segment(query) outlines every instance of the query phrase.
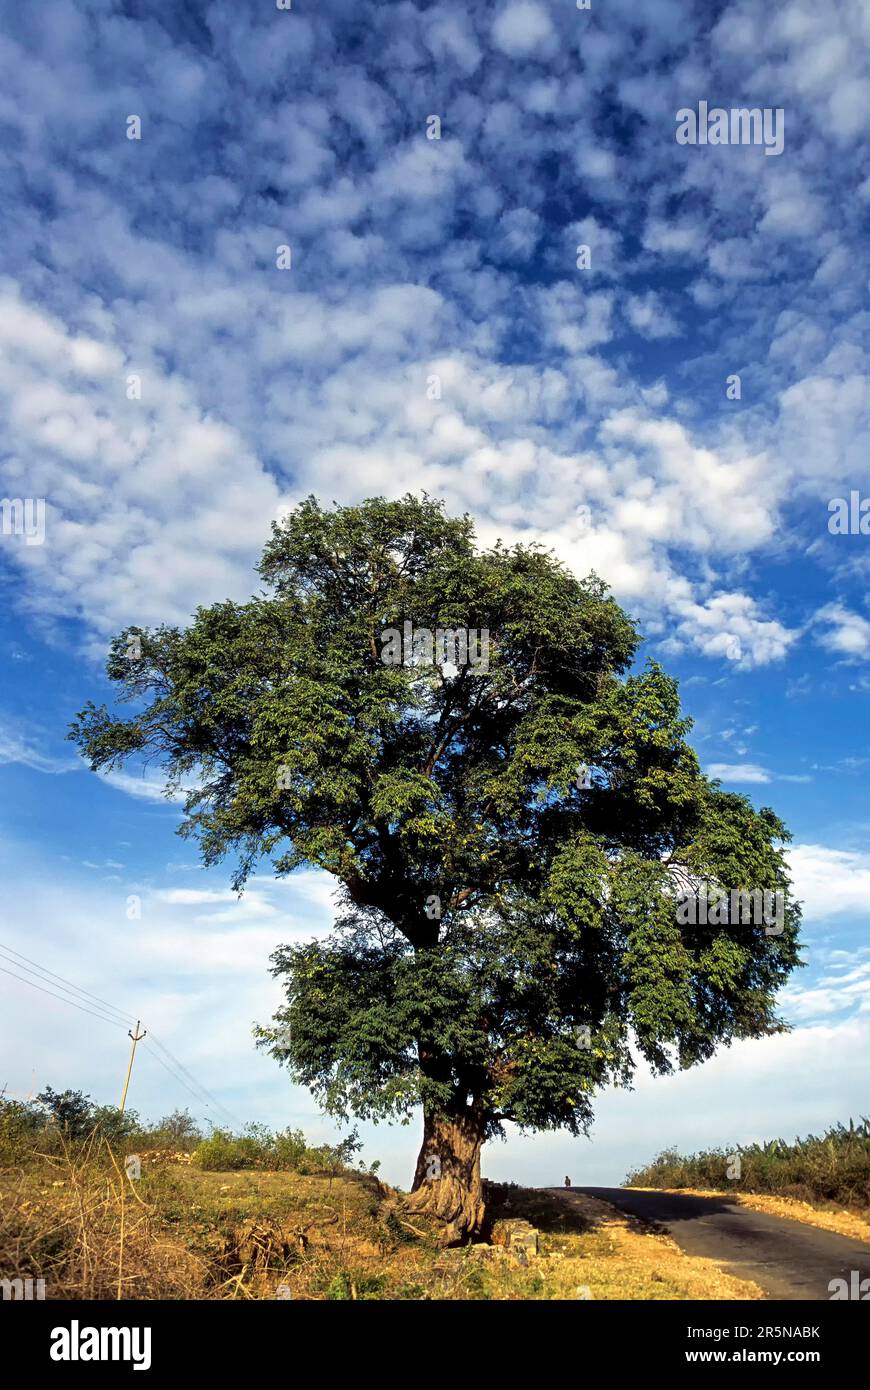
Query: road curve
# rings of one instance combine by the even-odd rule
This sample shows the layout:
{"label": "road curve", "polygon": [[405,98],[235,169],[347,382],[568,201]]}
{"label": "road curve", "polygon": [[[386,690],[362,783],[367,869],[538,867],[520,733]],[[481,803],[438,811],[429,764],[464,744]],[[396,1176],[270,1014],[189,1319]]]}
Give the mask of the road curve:
{"label": "road curve", "polygon": [[570,1203],[573,1191],[599,1199],[665,1230],[686,1254],[710,1258],[729,1273],[754,1281],[770,1300],[831,1300],[830,1280],[844,1278],[849,1287],[855,1270],[859,1280],[870,1279],[870,1244],[796,1221],[747,1208],[727,1197],[706,1197],[666,1192],[599,1187],[551,1188]]}

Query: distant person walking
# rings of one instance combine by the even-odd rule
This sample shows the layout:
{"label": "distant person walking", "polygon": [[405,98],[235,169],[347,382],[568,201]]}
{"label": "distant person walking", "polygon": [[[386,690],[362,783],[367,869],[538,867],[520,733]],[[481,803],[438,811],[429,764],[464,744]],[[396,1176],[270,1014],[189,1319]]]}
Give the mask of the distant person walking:
{"label": "distant person walking", "polygon": [[570,1177],[566,1175],[564,1179],[564,1184],[565,1188],[571,1188],[571,1181]]}

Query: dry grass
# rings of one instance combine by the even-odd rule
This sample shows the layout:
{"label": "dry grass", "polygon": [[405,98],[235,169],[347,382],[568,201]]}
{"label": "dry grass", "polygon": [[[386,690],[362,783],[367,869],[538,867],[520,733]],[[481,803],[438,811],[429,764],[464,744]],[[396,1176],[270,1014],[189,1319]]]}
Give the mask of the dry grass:
{"label": "dry grass", "polygon": [[189,1251],[165,1235],[162,1223],[106,1147],[104,1152],[95,1152],[95,1144],[76,1154],[67,1148],[61,1156],[44,1156],[42,1162],[15,1176],[0,1174],[0,1244],[3,1276],[45,1278],[47,1295],[56,1299],[191,1298],[205,1274]]}
{"label": "dry grass", "polygon": [[522,1298],[662,1301],[758,1299],[764,1296],[756,1285],[723,1272],[713,1261],[685,1255],[670,1237],[654,1231],[644,1223],[584,1194],[572,1193],[569,1201],[553,1192],[502,1188],[497,1214],[525,1215],[543,1232],[540,1260],[526,1270],[499,1272],[487,1296],[495,1298]]}
{"label": "dry grass", "polygon": [[143,1166],[141,1180],[132,1181],[109,1151],[91,1149],[39,1160],[18,1175],[0,1174],[1,1277],[45,1278],[48,1299],[150,1299],[439,1300],[710,1299],[758,1297],[755,1287],[721,1273],[711,1263],[683,1255],[669,1238],[644,1231],[640,1224],[589,1198],[572,1207],[554,1194],[511,1187],[490,1189],[492,1216],[524,1216],[541,1230],[540,1255],[522,1266],[502,1249],[485,1247],[443,1252],[419,1218],[407,1219],[398,1196],[371,1177],[347,1173],[333,1178],[264,1171],[204,1172],[167,1156]]}

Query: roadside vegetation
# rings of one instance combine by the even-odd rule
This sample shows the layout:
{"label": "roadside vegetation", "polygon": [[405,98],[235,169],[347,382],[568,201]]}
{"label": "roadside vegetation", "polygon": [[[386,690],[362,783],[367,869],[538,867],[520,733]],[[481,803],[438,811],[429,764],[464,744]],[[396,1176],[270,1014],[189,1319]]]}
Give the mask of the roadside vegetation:
{"label": "roadside vegetation", "polygon": [[[30,1102],[21,1102],[0,1097],[0,1170],[20,1165],[39,1153],[44,1159],[75,1158],[86,1152],[90,1161],[110,1162],[112,1155],[173,1152],[180,1160],[187,1159],[206,1171],[228,1171],[246,1169],[294,1170],[301,1173],[334,1172],[347,1167],[362,1146],[355,1131],[338,1145],[310,1146],[301,1130],[270,1131],[265,1125],[249,1124],[239,1133],[213,1126],[205,1136],[187,1110],[176,1111],[153,1124],[143,1123],[135,1111],[122,1112],[112,1105],[99,1105],[78,1091],[55,1092],[49,1087]],[[376,1161],[369,1170],[374,1175],[380,1165]]]}
{"label": "roadside vegetation", "polygon": [[[309,1145],[299,1129],[276,1134],[255,1125],[238,1134],[215,1130],[205,1137],[183,1110],[150,1126],[70,1092],[45,1092],[31,1105],[0,1099],[0,1280],[43,1280],[46,1299],[274,1299],[355,1301],[649,1299],[713,1299],[758,1296],[753,1286],[724,1275],[708,1261],[688,1259],[670,1240],[596,1201],[505,1185],[485,1184],[488,1219],[484,1242],[455,1250],[439,1247],[440,1224],[406,1208],[403,1195],[377,1179],[377,1164],[363,1164],[355,1135],[336,1147]],[[538,1253],[520,1259],[497,1240],[499,1221],[529,1220],[538,1232]]]}
{"label": "roadside vegetation", "polygon": [[821,1135],[811,1135],[788,1142],[780,1138],[761,1144],[706,1150],[686,1157],[674,1149],[663,1151],[653,1162],[630,1173],[625,1180],[627,1186],[647,1188],[709,1190],[738,1194],[764,1194],[798,1201],[822,1208],[834,1206],[867,1218],[870,1214],[870,1120],[862,1116],[857,1124],[850,1118],[848,1125],[837,1123]]}

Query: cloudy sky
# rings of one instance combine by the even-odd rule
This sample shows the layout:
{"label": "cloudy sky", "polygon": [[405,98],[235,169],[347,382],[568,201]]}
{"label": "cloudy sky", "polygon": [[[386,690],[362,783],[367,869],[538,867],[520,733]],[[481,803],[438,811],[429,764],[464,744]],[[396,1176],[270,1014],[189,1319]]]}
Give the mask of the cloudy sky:
{"label": "cloudy sky", "polygon": [[[870,536],[830,533],[832,500],[870,495],[867,217],[870,210],[870,12],[863,0],[637,1],[513,0],[295,0],[284,10],[272,0],[3,0],[0,48],[0,402],[3,411],[2,496],[45,500],[44,543],[0,536],[3,638],[0,743],[4,883],[0,1084],[19,1094],[71,1085],[112,1101],[124,1073],[127,1028],[104,1005],[144,1022],[168,1053],[142,1048],[129,1103],[151,1116],[188,1102],[197,1115],[299,1124],[318,1137],[335,1131],[249,1039],[279,1001],[266,964],[275,945],[328,927],[330,884],[312,873],[275,884],[264,867],[239,903],[222,872],[202,872],[151,772],[134,768],[108,782],[83,770],[63,733],[84,700],[110,698],[101,668],[109,636],[130,623],[185,622],[196,604],[248,596],[271,519],[308,493],[344,502],[423,489],[476,516],[480,540],[543,540],[580,573],[597,570],[644,628],[645,650],[677,673],[705,769],[782,814],[793,830],[792,870],[805,910],[808,967],[782,996],[790,1036],[736,1047],[697,1071],[602,1097],[591,1143],[547,1135],[494,1146],[484,1166],[493,1177],[611,1181],[662,1147],[789,1136],[870,1110],[861,1077],[870,1040],[870,853],[866,783],[870,762]],[[700,104],[781,110],[785,146],[678,144],[676,112]],[[100,997],[91,1017],[13,977],[22,956]],[[409,1182],[417,1126],[363,1132],[389,1178]]]}

